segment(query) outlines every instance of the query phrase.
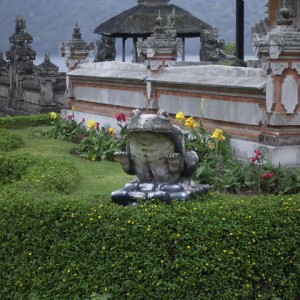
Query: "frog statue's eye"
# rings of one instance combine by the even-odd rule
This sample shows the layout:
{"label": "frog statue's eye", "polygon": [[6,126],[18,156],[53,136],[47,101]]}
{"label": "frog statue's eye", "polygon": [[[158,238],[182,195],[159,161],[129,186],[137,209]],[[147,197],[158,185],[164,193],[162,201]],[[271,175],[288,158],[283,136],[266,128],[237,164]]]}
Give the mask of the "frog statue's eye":
{"label": "frog statue's eye", "polygon": [[169,119],[169,113],[166,111],[162,109],[160,109],[157,114],[158,117],[165,120],[169,121],[170,117]]}

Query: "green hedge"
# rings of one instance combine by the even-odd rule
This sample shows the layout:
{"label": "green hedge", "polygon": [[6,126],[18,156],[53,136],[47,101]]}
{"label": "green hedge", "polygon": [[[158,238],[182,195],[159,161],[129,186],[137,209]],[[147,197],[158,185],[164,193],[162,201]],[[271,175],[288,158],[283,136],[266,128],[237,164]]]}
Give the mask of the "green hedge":
{"label": "green hedge", "polygon": [[46,191],[54,191],[68,194],[75,190],[79,180],[79,173],[72,163],[59,159],[47,157],[37,157],[28,154],[8,153],[0,153],[0,188],[2,188],[2,195],[10,195],[11,198],[13,194],[19,195],[20,191],[31,191],[36,190],[39,195],[41,195]]}
{"label": "green hedge", "polygon": [[0,151],[10,151],[18,148],[23,146],[24,144],[24,142],[21,136],[20,135],[5,129],[1,129],[0,127]]}
{"label": "green hedge", "polygon": [[0,117],[0,128],[12,129],[16,129],[20,128],[37,126],[48,125],[52,125],[51,120],[49,116],[49,114],[37,114],[39,115],[23,116],[14,116]]}
{"label": "green hedge", "polygon": [[98,199],[97,203],[88,199],[79,199],[75,196],[60,195],[55,192],[44,193],[43,198],[37,198],[35,193],[28,190],[15,192],[13,200],[7,193],[0,193],[0,237],[1,241],[0,256],[0,299],[52,299],[67,300],[86,299],[94,293],[99,295],[110,294],[112,299],[145,299],[149,300],[166,299],[170,300],[181,299],[277,299],[296,300],[300,295],[300,208],[299,195],[270,197],[238,197],[212,193],[200,199],[187,202],[175,202],[168,206],[155,201],[144,205],[129,207],[123,207],[112,204],[109,199]]}

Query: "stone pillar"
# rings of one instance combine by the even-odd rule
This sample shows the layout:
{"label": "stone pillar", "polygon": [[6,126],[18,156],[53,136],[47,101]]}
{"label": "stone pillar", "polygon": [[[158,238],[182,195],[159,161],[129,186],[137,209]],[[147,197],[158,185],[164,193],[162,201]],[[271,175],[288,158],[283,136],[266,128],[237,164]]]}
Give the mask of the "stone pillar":
{"label": "stone pillar", "polygon": [[260,39],[257,35],[253,41],[257,54],[261,61],[268,78],[266,86],[266,103],[267,123],[260,136],[260,142],[267,145],[276,146],[300,146],[300,96],[299,92],[300,84],[300,33],[293,27],[289,9],[284,6],[280,11],[282,18],[277,21],[277,25],[265,36]]}

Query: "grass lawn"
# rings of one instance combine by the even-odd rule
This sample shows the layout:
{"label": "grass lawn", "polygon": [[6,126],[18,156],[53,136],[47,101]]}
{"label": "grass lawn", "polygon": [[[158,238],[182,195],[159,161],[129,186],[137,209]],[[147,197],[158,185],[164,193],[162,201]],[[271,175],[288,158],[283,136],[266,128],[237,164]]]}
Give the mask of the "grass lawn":
{"label": "grass lawn", "polygon": [[118,189],[122,188],[124,184],[132,180],[134,177],[127,175],[122,169],[120,163],[108,162],[109,161],[94,162],[83,160],[71,154],[69,152],[77,146],[71,143],[50,138],[40,138],[35,136],[34,132],[39,129],[43,129],[45,127],[33,128],[18,129],[13,131],[21,135],[26,145],[16,151],[16,152],[23,153],[28,153],[39,156],[48,156],[60,158],[72,162],[79,171],[81,177],[78,188],[74,190],[74,194],[81,195],[87,198],[95,199],[96,198],[110,197],[110,193]]}

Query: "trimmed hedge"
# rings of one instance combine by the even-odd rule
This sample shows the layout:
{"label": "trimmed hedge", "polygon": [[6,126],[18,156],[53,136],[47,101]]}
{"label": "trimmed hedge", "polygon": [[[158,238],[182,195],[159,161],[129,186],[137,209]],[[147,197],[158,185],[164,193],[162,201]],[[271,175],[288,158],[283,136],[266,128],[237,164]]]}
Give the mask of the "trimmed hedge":
{"label": "trimmed hedge", "polygon": [[0,128],[13,129],[17,129],[26,127],[30,127],[46,125],[51,125],[52,123],[51,118],[50,120],[49,114],[37,114],[39,115],[23,116],[14,116],[0,117]]}
{"label": "trimmed hedge", "polygon": [[9,151],[22,147],[24,144],[24,142],[21,136],[20,135],[10,131],[3,129],[0,128],[0,151]]}
{"label": "trimmed hedge", "polygon": [[168,300],[181,299],[277,299],[296,300],[300,295],[300,206],[299,195],[270,197],[238,197],[212,193],[200,199],[187,202],[173,202],[170,206],[153,201],[147,204],[133,207],[123,207],[115,205],[108,199],[99,199],[98,203],[85,199],[50,192],[43,195],[43,199],[39,198],[29,190],[16,192],[13,199],[5,193],[0,194],[0,237],[1,241],[0,256],[0,299],[15,299],[86,299],[94,293],[99,295],[110,294],[113,299],[145,299],[149,300],[164,299]]}
{"label": "trimmed hedge", "polygon": [[10,197],[14,194],[19,197],[19,191],[29,191],[36,190],[39,195],[41,195],[46,191],[54,191],[68,194],[75,190],[79,180],[79,174],[73,164],[64,160],[47,157],[36,157],[28,154],[8,153],[0,153],[0,188],[2,186],[2,195],[10,195]]}

